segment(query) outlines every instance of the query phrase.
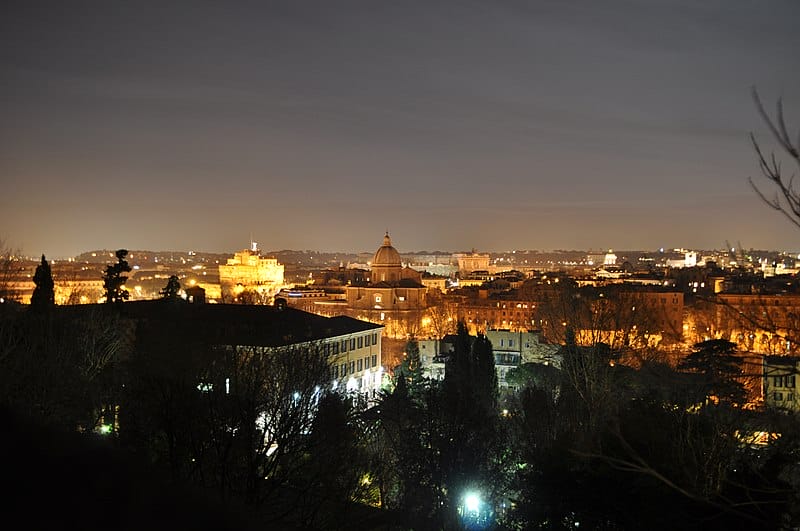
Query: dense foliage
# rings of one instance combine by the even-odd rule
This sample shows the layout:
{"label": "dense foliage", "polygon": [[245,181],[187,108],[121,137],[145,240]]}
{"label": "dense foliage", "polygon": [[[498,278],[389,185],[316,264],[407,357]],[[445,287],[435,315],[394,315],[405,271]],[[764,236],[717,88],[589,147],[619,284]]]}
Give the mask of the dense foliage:
{"label": "dense foliage", "polygon": [[[790,528],[798,522],[800,434],[794,417],[778,412],[744,409],[733,344],[716,340],[697,344],[678,367],[647,361],[632,369],[620,362],[621,354],[605,344],[577,345],[569,332],[559,354],[560,367],[524,363],[506,378],[515,388],[499,394],[491,342],[459,325],[453,351],[445,355],[445,379],[435,382],[424,376],[417,343],[412,340],[390,386],[374,402],[332,391],[326,353],[318,344],[285,350],[213,346],[197,336],[180,300],[165,301],[158,319],[127,319],[113,306],[105,305],[41,312],[5,305],[0,320],[0,398],[4,407],[58,429],[103,437],[106,444],[138,459],[170,486],[193,486],[227,507],[235,506],[261,525],[292,529],[490,529],[707,529],[742,526],[758,529]],[[467,493],[481,497],[480,511],[468,511]],[[756,445],[756,434],[775,434]]]}

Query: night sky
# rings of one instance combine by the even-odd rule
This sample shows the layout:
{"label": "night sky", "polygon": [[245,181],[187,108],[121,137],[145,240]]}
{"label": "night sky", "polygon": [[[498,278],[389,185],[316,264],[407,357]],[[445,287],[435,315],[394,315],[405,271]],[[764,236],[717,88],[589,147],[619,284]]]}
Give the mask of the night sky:
{"label": "night sky", "polygon": [[29,254],[65,257],[98,248],[231,252],[248,246],[251,236],[265,250],[374,251],[388,228],[399,251],[440,250],[721,248],[726,240],[759,249],[800,250],[800,231],[759,201],[746,180],[760,175],[747,135],[751,130],[774,149],[750,97],[755,85],[770,108],[783,95],[790,130],[800,129],[800,3],[796,0],[377,1],[129,2],[3,1],[0,18],[0,238]]}

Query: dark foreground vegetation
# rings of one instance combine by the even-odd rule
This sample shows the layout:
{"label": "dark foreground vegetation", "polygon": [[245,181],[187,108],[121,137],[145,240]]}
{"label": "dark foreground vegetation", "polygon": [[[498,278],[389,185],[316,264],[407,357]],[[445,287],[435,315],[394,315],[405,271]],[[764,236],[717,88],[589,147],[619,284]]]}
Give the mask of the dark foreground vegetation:
{"label": "dark foreground vegetation", "polygon": [[559,355],[561,366],[525,364],[508,376],[517,390],[499,394],[491,344],[482,336],[469,336],[461,326],[442,382],[423,378],[416,342],[408,342],[406,359],[394,372],[393,383],[374,401],[332,390],[327,360],[322,347],[266,349],[210,342],[181,308],[184,303],[166,295],[154,319],[124,311],[131,303],[59,308],[47,302],[28,306],[0,304],[0,392],[10,513],[36,528],[115,529],[578,529],[790,529],[799,525],[800,433],[795,415],[745,406],[747,391],[731,353],[734,345],[721,339],[702,343],[676,367],[651,359],[627,364],[625,354],[601,344],[577,346],[569,333]]}

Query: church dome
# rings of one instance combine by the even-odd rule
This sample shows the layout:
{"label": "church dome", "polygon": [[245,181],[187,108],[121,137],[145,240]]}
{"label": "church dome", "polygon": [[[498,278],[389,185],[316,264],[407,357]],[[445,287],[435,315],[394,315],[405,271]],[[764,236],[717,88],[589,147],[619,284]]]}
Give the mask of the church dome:
{"label": "church dome", "polygon": [[396,249],[392,246],[388,231],[385,235],[383,244],[375,253],[372,263],[373,269],[375,266],[382,267],[401,267],[402,265],[400,255]]}

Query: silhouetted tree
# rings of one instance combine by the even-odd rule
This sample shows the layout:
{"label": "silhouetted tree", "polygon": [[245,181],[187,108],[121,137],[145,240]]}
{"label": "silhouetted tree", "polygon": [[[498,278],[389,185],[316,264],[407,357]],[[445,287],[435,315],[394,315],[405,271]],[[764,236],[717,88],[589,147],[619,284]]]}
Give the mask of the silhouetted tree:
{"label": "silhouetted tree", "polygon": [[441,382],[421,378],[415,382],[413,371],[416,356],[415,345],[411,344],[404,363],[398,367],[396,385],[392,393],[383,395],[376,409],[377,418],[370,436],[370,454],[385,506],[396,511],[407,527],[417,529],[447,529],[461,527],[457,511],[467,490],[477,490],[490,505],[500,497],[506,485],[506,446],[497,406],[497,380],[491,343],[483,336],[473,337],[469,335],[465,323],[460,322],[455,348],[446,362],[445,379]]}
{"label": "silhouetted tree", "polygon": [[449,356],[445,365],[445,377],[442,383],[440,410],[440,429],[435,443],[438,448],[443,487],[447,494],[444,515],[446,526],[458,525],[457,511],[467,490],[476,490],[491,504],[497,500],[504,487],[504,477],[502,433],[497,402],[498,394],[496,373],[491,343],[483,334],[473,337],[468,334],[466,324],[462,321],[457,324],[458,331],[454,350]]}
{"label": "silhouetted tree", "polygon": [[359,408],[349,397],[333,392],[324,392],[321,396],[308,440],[308,450],[307,459],[292,482],[298,492],[299,521],[304,529],[344,529],[361,527],[351,521],[353,502],[371,502],[372,480],[367,470],[367,454],[362,442],[364,431],[359,415]]}
{"label": "silhouetted tree", "polygon": [[694,351],[679,363],[679,369],[703,375],[703,390],[707,398],[714,397],[722,403],[731,404],[743,404],[746,395],[744,386],[739,380],[742,376],[742,361],[736,354],[736,344],[725,339],[713,339],[694,344]]}
{"label": "silhouetted tree", "polygon": [[403,361],[395,370],[394,378],[396,386],[400,380],[404,380],[409,392],[412,397],[417,395],[423,384],[424,377],[420,359],[419,346],[417,340],[413,338],[407,342]]}
{"label": "silhouetted tree", "polygon": [[31,299],[31,308],[39,311],[47,309],[55,305],[55,299],[54,282],[50,266],[43,254],[41,258],[41,262],[37,267],[33,279],[35,286]]}
{"label": "silhouetted tree", "polygon": [[52,312],[22,312],[15,321],[13,332],[17,338],[13,347],[0,362],[0,401],[27,415],[37,417],[50,424],[60,425],[68,429],[94,430],[99,424],[114,425],[117,386],[114,382],[116,363],[129,352],[132,341],[130,323],[105,307],[85,307],[77,311],[68,311],[64,307]]}
{"label": "silhouetted tree", "polygon": [[[688,407],[697,403],[686,396],[696,394],[687,388],[702,384],[702,374],[678,372],[662,364],[651,374],[649,364],[638,370],[618,366],[613,367],[614,398],[594,415],[602,421],[589,425],[572,395],[597,396],[588,382],[580,391],[565,383],[560,397],[533,386],[524,390],[512,417],[515,433],[513,449],[521,465],[516,474],[516,502],[508,524],[514,528],[565,529],[574,527],[597,529],[702,529],[746,526],[750,529],[787,529],[789,500],[796,495],[786,480],[793,476],[779,456],[777,445],[753,449],[742,438],[754,429],[783,433],[781,444],[789,443],[789,431],[775,426],[765,417],[733,408],[710,405],[702,408]],[[575,374],[590,374],[591,364],[585,360]],[[793,447],[784,457],[796,453],[796,439],[792,435]],[[654,510],[654,507],[669,507],[669,511]],[[567,368],[564,381],[572,380]]]}
{"label": "silhouetted tree", "polygon": [[606,343],[598,343],[588,346],[583,346],[570,343],[561,348],[562,363],[561,368],[564,379],[562,388],[563,394],[562,400],[564,419],[568,425],[575,428],[573,444],[594,447],[598,442],[596,432],[609,418],[613,418],[620,389],[616,384],[617,367],[613,366],[617,354]]}
{"label": "silhouetted tree", "polygon": [[[761,200],[771,208],[782,213],[795,227],[800,227],[800,193],[794,181],[795,171],[785,171],[781,163],[781,159],[773,152],[766,154],[752,132],[750,138],[757,156],[762,175],[773,189],[771,197],[749,177],[749,183]],[[753,328],[768,331],[776,338],[781,338],[780,343],[794,345],[800,335],[800,329],[796,317],[783,320],[782,326],[778,326],[781,319],[773,320],[774,310],[763,304],[756,305],[749,311],[738,308],[725,308],[732,317],[741,324],[743,329]],[[791,165],[800,168],[800,134],[795,143],[791,138],[785,122],[782,97],[777,99],[774,119],[769,115],[764,107],[757,90],[753,88],[752,95],[756,108],[765,124],[783,152],[789,159]],[[754,330],[746,334],[750,344],[747,348],[752,348],[752,340],[756,335]]]}
{"label": "silhouetted tree", "polygon": [[116,250],[117,264],[112,264],[107,266],[104,276],[104,286],[107,303],[117,303],[129,299],[129,292],[123,287],[128,277],[123,274],[133,270],[125,259],[129,251],[124,249]]}
{"label": "silhouetted tree", "polygon": [[519,390],[531,387],[551,391],[555,390],[562,381],[561,371],[552,365],[547,365],[540,363],[523,363],[517,367],[509,370],[506,374],[506,380],[510,386]]}
{"label": "silhouetted tree", "polygon": [[15,299],[19,294],[14,285],[14,278],[19,268],[19,250],[13,249],[7,245],[4,239],[0,237],[0,302]]}
{"label": "silhouetted tree", "polygon": [[443,483],[440,447],[445,437],[442,420],[446,415],[441,409],[441,391],[436,382],[428,382],[415,400],[410,396],[406,378],[399,378],[393,391],[382,395],[377,406],[371,412],[376,416],[369,431],[368,452],[371,468],[380,489],[382,507],[394,511],[408,529],[433,529],[442,528],[441,522],[446,493]]}
{"label": "silhouetted tree", "polygon": [[457,320],[457,305],[449,300],[438,290],[433,290],[426,295],[427,311],[427,316],[430,321],[429,327],[434,337],[441,338],[445,336],[456,332]]}
{"label": "silhouetted tree", "polygon": [[171,275],[168,280],[167,285],[159,292],[163,299],[172,300],[179,298],[179,294],[181,287],[179,280],[177,275]]}

